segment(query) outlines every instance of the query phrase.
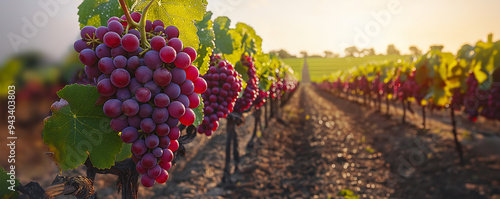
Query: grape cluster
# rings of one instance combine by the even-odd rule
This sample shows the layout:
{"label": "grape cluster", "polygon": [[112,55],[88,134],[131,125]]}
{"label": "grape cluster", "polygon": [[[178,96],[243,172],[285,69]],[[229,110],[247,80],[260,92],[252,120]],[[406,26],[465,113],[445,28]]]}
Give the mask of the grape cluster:
{"label": "grape cluster", "polygon": [[219,55],[212,55],[211,57],[209,71],[202,77],[207,80],[208,87],[202,95],[204,106],[203,110],[205,115],[202,122],[198,127],[198,133],[208,135],[206,136],[211,136],[213,131],[215,131],[218,127],[220,118],[224,118],[233,111],[236,99],[242,90],[242,83],[240,77],[242,76],[235,71],[233,66],[225,60],[222,60]]}
{"label": "grape cluster", "polygon": [[479,116],[479,112],[478,110],[480,106],[480,101],[477,97],[477,95],[481,92],[483,92],[479,90],[479,84],[476,78],[474,73],[470,73],[466,81],[467,87],[464,98],[464,104],[465,110],[464,110],[468,115],[468,119],[473,122],[477,121],[477,117]]}
{"label": "grape cluster", "polygon": [[[85,66],[85,72],[88,78],[92,78],[97,84],[97,90],[105,101],[103,108],[105,115],[112,118],[110,124],[112,129],[119,132],[124,143],[132,143],[133,160],[136,164],[136,169],[141,175],[141,183],[147,187],[153,186],[155,182],[162,183],[166,182],[174,155],[179,146],[177,139],[180,137],[179,122],[187,126],[193,124],[195,115],[192,109],[196,108],[200,103],[199,93],[203,93],[207,87],[205,80],[199,76],[198,69],[191,65],[196,56],[196,50],[190,47],[183,47],[182,41],[178,38],[179,30],[174,26],[165,27],[162,21],[157,20],[153,22],[147,20],[145,28],[147,35],[147,41],[142,43],[140,32],[134,29],[127,29],[127,23],[124,15],[122,18],[112,17],[108,20],[107,28],[103,26],[96,28],[88,25],[81,30],[82,39],[75,42],[74,47],[79,54],[79,59]],[[133,21],[139,22],[142,14],[135,12],[131,14]]]}
{"label": "grape cluster", "polygon": [[251,57],[246,55],[242,55],[240,60],[237,64],[241,64],[249,69],[247,70],[248,78],[247,84],[246,88],[243,90],[243,94],[242,97],[237,99],[234,110],[236,112],[242,113],[243,112],[249,108],[255,100],[257,96],[258,92],[258,88],[259,80],[257,76],[256,75],[256,68],[254,62]]}
{"label": "grape cluster", "polygon": [[489,89],[487,99],[482,111],[481,110],[481,115],[487,118],[488,119],[496,120],[500,120],[500,84],[499,86],[497,81],[493,86]]}
{"label": "grape cluster", "polygon": [[257,110],[261,109],[259,108],[261,107],[265,104],[267,96],[268,98],[269,96],[269,91],[259,90],[259,93],[254,102],[254,105],[256,109]]}

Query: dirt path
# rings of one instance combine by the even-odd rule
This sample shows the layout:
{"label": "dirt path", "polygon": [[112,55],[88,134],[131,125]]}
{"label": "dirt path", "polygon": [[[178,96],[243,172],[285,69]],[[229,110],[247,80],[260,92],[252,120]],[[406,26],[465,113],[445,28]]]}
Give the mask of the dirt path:
{"label": "dirt path", "polygon": [[[440,121],[429,121],[432,125],[429,131],[423,132],[415,125],[400,125],[400,118],[389,119],[371,108],[332,95],[309,85],[301,85],[283,108],[279,116],[280,120],[272,119],[253,149],[248,151],[245,147],[253,131],[254,120],[252,116],[246,117],[246,123],[236,128],[239,139],[239,150],[241,157],[240,172],[232,176],[236,187],[225,189],[221,186],[222,171],[224,166],[225,128],[225,120],[211,138],[199,135],[195,141],[186,146],[187,154],[169,171],[170,177],[166,185],[156,185],[151,188],[140,187],[138,198],[342,198],[337,194],[351,192],[360,198],[479,198],[489,199],[500,198],[500,157],[475,150],[479,145],[491,152],[489,146],[479,140],[464,140],[466,166],[460,167],[448,126]],[[116,178],[109,175],[97,175],[95,184],[100,199],[120,198],[115,185]],[[81,168],[68,173],[83,175],[85,169]],[[490,141],[495,139],[489,138],[485,141]],[[52,171],[49,179],[53,179]]]}

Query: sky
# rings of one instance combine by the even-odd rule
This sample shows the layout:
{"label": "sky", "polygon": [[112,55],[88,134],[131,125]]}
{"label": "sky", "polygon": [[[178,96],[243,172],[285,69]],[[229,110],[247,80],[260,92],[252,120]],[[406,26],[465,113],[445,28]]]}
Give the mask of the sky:
{"label": "sky", "polygon": [[[393,44],[403,53],[409,53],[408,46],[415,45],[425,52],[432,45],[444,45],[444,50],[454,53],[465,43],[473,44],[479,40],[486,39],[488,33],[494,33],[494,40],[500,39],[500,25],[494,22],[500,18],[500,0],[478,0],[474,1],[458,0],[312,0],[208,0],[208,10],[214,11],[214,16],[229,16],[233,25],[241,21],[253,27],[263,39],[263,49],[266,53],[271,50],[284,49],[295,55],[304,50],[311,54],[321,54],[327,50],[343,55],[346,47],[355,45],[359,48],[374,48],[377,53],[385,53],[388,44]],[[60,59],[72,49],[72,45],[79,35],[77,8],[81,1],[67,0],[16,0],[0,8],[0,16],[3,20],[0,32],[0,63],[4,62],[7,57],[13,54],[33,49],[42,51],[49,59],[55,60]]]}

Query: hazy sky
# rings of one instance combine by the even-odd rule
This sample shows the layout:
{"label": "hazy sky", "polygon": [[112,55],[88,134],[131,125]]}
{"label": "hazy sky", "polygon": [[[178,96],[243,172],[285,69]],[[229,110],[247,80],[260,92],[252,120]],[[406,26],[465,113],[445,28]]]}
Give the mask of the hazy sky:
{"label": "hazy sky", "polygon": [[[457,0],[345,0],[313,0],[309,1],[296,0],[209,0],[208,9],[213,11],[215,16],[226,15],[234,22],[244,22],[254,27],[256,31],[263,39],[263,49],[266,51],[283,48],[296,55],[302,50],[321,55],[324,49],[343,54],[345,47],[356,45],[364,48],[373,47],[377,53],[385,53],[387,45],[392,43],[404,53],[408,53],[408,46],[416,45],[425,52],[431,44],[441,44],[445,46],[444,50],[455,53],[459,47],[465,43],[474,43],[480,39],[484,39],[488,33],[494,33],[494,40],[500,39],[500,25],[496,22],[500,17],[500,0],[479,0],[475,1]],[[58,59],[68,52],[79,33],[78,24],[77,8],[81,1],[60,0],[55,6],[51,5],[49,11],[57,7],[56,12],[48,12],[39,4],[45,2],[58,2],[54,0],[17,0],[0,7],[0,16],[3,20],[0,32],[0,62],[4,61],[7,56],[13,54],[17,47],[19,52],[31,49],[42,50],[50,59]],[[19,44],[10,43],[15,37]],[[33,24],[34,30],[27,28]]]}

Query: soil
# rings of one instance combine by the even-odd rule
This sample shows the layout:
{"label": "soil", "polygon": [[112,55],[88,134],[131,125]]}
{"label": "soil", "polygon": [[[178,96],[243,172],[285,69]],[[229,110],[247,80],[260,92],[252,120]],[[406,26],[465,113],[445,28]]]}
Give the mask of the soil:
{"label": "soil", "polygon": [[[421,130],[421,115],[408,113],[407,124],[401,124],[401,109],[396,106],[391,107],[392,118],[387,117],[370,106],[366,106],[356,101],[349,101],[319,89],[311,85],[301,85],[295,92],[274,119],[268,121],[269,125],[260,135],[252,149],[246,149],[246,144],[250,138],[253,130],[254,120],[252,115],[248,115],[244,124],[236,128],[239,140],[239,150],[241,157],[238,171],[232,175],[233,184],[225,184],[221,182],[223,174],[226,136],[225,131],[225,122],[210,138],[199,135],[195,141],[186,146],[187,153],[185,157],[180,158],[175,166],[169,170],[170,178],[165,185],[156,185],[150,189],[140,186],[139,198],[342,198],[341,193],[366,198],[500,198],[500,171],[499,128],[495,122],[482,122],[473,124],[463,121],[459,126],[459,138],[464,147],[466,164],[461,167],[447,118],[442,117],[446,110],[429,113],[427,129]],[[19,146],[19,156],[32,157],[20,159],[29,165],[18,170],[18,178],[24,183],[35,180],[40,182],[45,188],[58,172],[57,167],[44,152],[48,151],[41,141],[41,123],[19,133],[19,139],[24,141]],[[98,198],[119,198],[116,187],[116,177],[98,174],[95,182]],[[83,167],[62,173],[67,175],[86,174]],[[415,111],[419,111],[417,107],[413,107]]]}

